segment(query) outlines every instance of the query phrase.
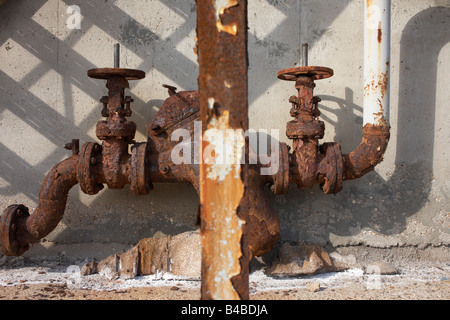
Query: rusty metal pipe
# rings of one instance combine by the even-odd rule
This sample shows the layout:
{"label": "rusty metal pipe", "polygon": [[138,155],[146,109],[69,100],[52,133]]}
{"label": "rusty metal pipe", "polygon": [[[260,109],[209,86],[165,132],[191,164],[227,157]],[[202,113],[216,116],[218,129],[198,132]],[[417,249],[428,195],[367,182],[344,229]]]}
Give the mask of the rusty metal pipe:
{"label": "rusty metal pipe", "polygon": [[346,180],[358,178],[373,170],[375,166],[383,160],[383,155],[386,150],[390,135],[389,130],[389,91],[390,42],[390,14],[391,0],[365,0],[364,15],[364,95],[363,106],[364,118],[362,140],[360,144],[355,150],[348,154],[344,155],[344,179]]}
{"label": "rusty metal pipe", "polygon": [[376,125],[366,124],[363,128],[362,139],[361,143],[355,150],[348,154],[343,155],[344,161],[344,180],[349,180],[358,178],[374,170],[375,166],[383,160],[383,156],[386,150],[390,136],[389,127],[388,125]]}
{"label": "rusty metal pipe", "polygon": [[364,13],[364,94],[363,98],[364,116],[364,120],[363,124],[384,125],[389,122],[389,100],[390,96],[389,83],[390,51],[390,20],[391,0],[365,0]]}
{"label": "rusty metal pipe", "polygon": [[4,212],[0,219],[0,225],[1,229],[0,238],[0,246],[3,254],[17,256],[21,255],[34,243],[38,241],[50,233],[56,227],[63,217],[69,191],[74,185],[78,183],[77,176],[77,171],[78,155],[73,156],[55,165],[47,175],[41,187],[38,204],[32,215],[29,215],[28,208],[22,205],[13,205],[8,207]]}
{"label": "rusty metal pipe", "polygon": [[[247,234],[248,196],[246,195],[248,183],[248,164],[240,164],[242,152],[248,157],[246,143],[243,134],[248,128],[247,23],[247,0],[239,0],[221,1],[217,0],[197,0],[197,19],[199,78],[200,113],[204,131],[217,130],[223,133],[224,143],[216,140],[217,135],[209,135],[210,140],[203,139],[202,152],[208,148],[213,149],[216,155],[222,154],[225,146],[235,160],[228,162],[228,156],[222,165],[213,160],[208,163],[206,158],[200,166],[201,237],[202,241],[202,299],[249,299],[249,293],[249,249],[247,243]],[[237,132],[242,129],[242,136]],[[229,150],[229,145],[234,145]]]}

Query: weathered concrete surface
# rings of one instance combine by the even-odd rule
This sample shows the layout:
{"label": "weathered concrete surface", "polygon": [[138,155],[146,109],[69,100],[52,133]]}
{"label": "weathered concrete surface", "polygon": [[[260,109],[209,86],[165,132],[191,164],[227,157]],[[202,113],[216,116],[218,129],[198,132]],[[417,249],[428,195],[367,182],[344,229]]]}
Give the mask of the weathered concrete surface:
{"label": "weathered concrete surface", "polygon": [[132,279],[140,275],[148,275],[169,273],[176,276],[183,276],[189,278],[200,279],[201,261],[201,244],[199,231],[191,231],[179,234],[175,236],[166,236],[141,239],[136,246],[124,252],[111,255],[100,261],[93,261],[85,264],[81,270],[81,275],[89,275],[98,273],[107,275],[112,278]]}
{"label": "weathered concrete surface", "polygon": [[[7,1],[0,7],[0,203],[2,209],[13,203],[25,203],[33,212],[43,178],[52,166],[69,155],[61,146],[77,137],[83,142],[96,141],[95,124],[100,118],[101,104],[97,101],[107,92],[103,82],[90,79],[86,76],[87,69],[113,66],[113,43],[122,43],[121,63],[123,67],[142,69],[147,75],[145,79],[131,84],[130,93],[135,101],[132,119],[138,126],[136,141],[145,141],[146,126],[167,95],[164,82],[184,90],[197,89],[198,64],[195,54],[195,1],[161,0],[131,2],[122,0],[89,2],[81,1],[38,0],[25,2]],[[283,240],[338,246],[361,245],[379,248],[443,246],[450,243],[449,217],[450,207],[450,132],[448,111],[450,72],[450,1],[440,0],[393,1],[392,14],[391,104],[391,139],[384,160],[375,171],[358,180],[345,182],[343,191],[335,196],[325,196],[318,190],[297,190],[293,185],[287,195],[273,195],[272,201],[280,216]],[[301,43],[310,42],[309,63],[333,68],[336,76],[320,82],[314,93],[323,98],[320,107],[326,126],[325,141],[337,141],[345,153],[353,150],[360,142],[362,118],[363,9],[362,0],[306,0],[249,0],[249,80],[250,128],[280,129],[279,140],[290,143],[284,134],[286,121],[290,120],[288,99],[294,93],[291,84],[276,79],[276,71],[299,64]],[[102,258],[156,233],[175,234],[196,228],[198,199],[194,189],[187,185],[157,184],[148,196],[135,196],[128,190],[104,190],[95,196],[86,196],[76,187],[70,192],[65,217],[55,231],[27,254],[40,254],[55,245],[66,245],[66,254],[73,254],[76,248],[95,246]],[[70,16],[66,11],[69,5],[79,5],[81,12],[81,29],[68,30],[66,23]]]}
{"label": "weathered concrete surface", "polygon": [[358,264],[354,256],[343,256],[337,253],[330,254],[322,247],[316,244],[304,243],[296,245],[292,245],[286,242],[281,245],[278,253],[278,257],[266,271],[267,274],[274,276],[293,276],[309,275],[321,273],[336,272],[346,270],[352,268],[362,268],[362,266]]}
{"label": "weathered concrete surface", "polygon": [[[138,276],[170,273],[171,275],[194,279],[201,279],[201,236],[199,231],[190,231],[173,236],[167,236],[141,239],[137,245],[126,251],[113,254],[100,261],[96,260],[85,263],[81,269],[81,275],[102,274],[111,278],[132,279]],[[290,277],[342,271],[352,268],[363,269],[363,265],[359,263],[354,255],[342,255],[335,251],[329,253],[326,249],[319,245],[308,243],[301,243],[293,246],[288,242],[284,242],[277,251],[275,259],[264,264],[253,263],[253,268],[263,268],[266,275],[278,277]],[[392,268],[388,270],[389,264],[385,262],[371,263],[368,267],[369,272],[387,271],[392,274]]]}

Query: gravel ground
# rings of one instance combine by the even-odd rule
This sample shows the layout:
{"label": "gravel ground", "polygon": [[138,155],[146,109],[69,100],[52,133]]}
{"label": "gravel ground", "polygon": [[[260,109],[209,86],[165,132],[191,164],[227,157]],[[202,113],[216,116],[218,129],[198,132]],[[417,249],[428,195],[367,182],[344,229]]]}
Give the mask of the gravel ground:
{"label": "gravel ground", "polygon": [[[3,257],[0,261],[0,300],[150,300],[200,300],[200,279],[187,279],[167,274],[161,274],[137,277],[133,279],[117,279],[106,274],[99,274],[87,276],[80,276],[79,271],[82,264],[70,265],[58,259],[52,261],[21,258],[9,258]],[[365,275],[361,269],[352,269],[341,272],[291,278],[275,278],[266,276],[262,270],[253,271],[250,276],[250,300],[450,300],[450,263],[434,262],[411,262],[396,266],[398,273],[394,275]]]}

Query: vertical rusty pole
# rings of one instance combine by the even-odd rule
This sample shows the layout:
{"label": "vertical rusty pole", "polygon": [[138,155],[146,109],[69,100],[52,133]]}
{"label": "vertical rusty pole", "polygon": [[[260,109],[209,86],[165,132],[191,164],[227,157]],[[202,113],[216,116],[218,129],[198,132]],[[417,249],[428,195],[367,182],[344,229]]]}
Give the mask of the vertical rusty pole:
{"label": "vertical rusty pole", "polygon": [[201,293],[202,299],[249,299],[248,268],[250,256],[245,230],[248,213],[247,196],[247,160],[247,144],[243,133],[248,129],[247,24],[247,0],[197,0],[197,26],[199,73],[199,86],[200,106],[203,135],[201,151],[203,156],[200,172],[201,231],[202,245],[202,280]]}

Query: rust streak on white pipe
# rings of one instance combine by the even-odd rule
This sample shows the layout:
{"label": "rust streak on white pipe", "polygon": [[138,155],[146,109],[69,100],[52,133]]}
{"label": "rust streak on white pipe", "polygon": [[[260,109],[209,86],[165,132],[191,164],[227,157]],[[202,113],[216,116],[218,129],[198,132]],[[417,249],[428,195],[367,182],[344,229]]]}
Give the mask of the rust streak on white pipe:
{"label": "rust streak on white pipe", "polygon": [[364,111],[364,125],[368,124],[377,125],[388,125],[389,119],[389,93],[390,41],[390,14],[391,0],[365,0],[364,15],[364,97],[363,101]]}

